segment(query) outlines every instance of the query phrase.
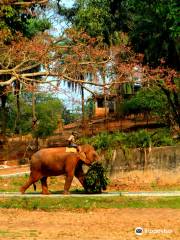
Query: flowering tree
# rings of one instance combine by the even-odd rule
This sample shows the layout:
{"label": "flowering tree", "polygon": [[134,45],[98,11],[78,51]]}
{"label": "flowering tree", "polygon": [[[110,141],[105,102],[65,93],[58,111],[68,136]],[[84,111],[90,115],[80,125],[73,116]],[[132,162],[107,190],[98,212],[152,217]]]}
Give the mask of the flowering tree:
{"label": "flowering tree", "polygon": [[[8,93],[13,91],[18,97],[20,91],[38,91],[38,84],[49,84],[52,91],[57,91],[60,87],[60,83],[65,81],[74,88],[78,85],[84,89],[94,94],[90,87],[92,85],[106,89],[111,90],[118,84],[122,84],[133,80],[128,77],[133,75],[133,68],[137,65],[141,65],[143,72],[143,76],[142,81],[149,84],[157,84],[163,90],[167,97],[172,110],[172,118],[179,126],[179,88],[175,80],[177,73],[169,68],[163,66],[153,69],[147,66],[143,66],[143,54],[136,54],[132,51],[126,34],[121,34],[119,44],[115,46],[109,47],[103,43],[102,37],[91,37],[83,31],[79,30],[69,29],[60,36],[56,38],[44,31],[49,27],[48,23],[44,25],[44,21],[37,22],[36,6],[39,4],[44,7],[47,1],[1,1],[0,10],[3,13],[0,17],[0,22],[2,26],[0,30],[0,48],[2,53],[0,57],[0,80],[1,102],[2,109],[5,114],[5,106]],[[109,80],[103,82],[106,77]]]}

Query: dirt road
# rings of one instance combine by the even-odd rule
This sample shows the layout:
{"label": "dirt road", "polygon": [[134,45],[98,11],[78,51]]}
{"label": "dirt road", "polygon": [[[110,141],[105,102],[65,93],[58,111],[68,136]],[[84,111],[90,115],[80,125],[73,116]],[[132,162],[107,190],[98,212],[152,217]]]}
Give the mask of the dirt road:
{"label": "dirt road", "polygon": [[[85,210],[66,211],[64,210],[53,212],[19,210],[17,209],[0,209],[0,240],[11,239],[19,239],[23,240],[27,239],[40,240],[42,239],[53,240],[57,239],[62,240],[122,240],[145,239],[168,240],[180,239],[180,210],[170,209],[98,209],[85,211]],[[144,228],[144,232],[141,236],[137,236],[135,233],[135,227],[140,227]]]}

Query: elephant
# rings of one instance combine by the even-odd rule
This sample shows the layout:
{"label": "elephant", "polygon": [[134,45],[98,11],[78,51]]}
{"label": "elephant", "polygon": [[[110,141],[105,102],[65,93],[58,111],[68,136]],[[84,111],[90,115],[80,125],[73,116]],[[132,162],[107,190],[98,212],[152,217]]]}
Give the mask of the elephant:
{"label": "elephant", "polygon": [[99,161],[100,157],[92,146],[88,144],[77,147],[77,152],[65,152],[65,148],[61,147],[55,148],[48,148],[42,149],[33,154],[31,158],[30,165],[30,175],[28,181],[21,187],[20,192],[23,194],[29,186],[33,184],[35,189],[35,183],[39,180],[41,180],[42,194],[49,194],[47,183],[47,178],[50,176],[56,176],[60,175],[65,174],[64,194],[69,194],[69,190],[74,176],[75,175],[84,187],[84,174],[82,168],[82,164],[91,165],[95,161]]}

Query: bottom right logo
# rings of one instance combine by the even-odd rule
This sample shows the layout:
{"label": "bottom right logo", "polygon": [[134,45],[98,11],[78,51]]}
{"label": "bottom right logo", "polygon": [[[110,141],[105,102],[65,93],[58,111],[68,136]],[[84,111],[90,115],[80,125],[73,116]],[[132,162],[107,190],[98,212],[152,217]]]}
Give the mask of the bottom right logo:
{"label": "bottom right logo", "polygon": [[143,233],[146,234],[172,234],[173,232],[173,230],[171,229],[163,229],[165,228],[161,229],[152,229],[144,228],[144,229],[141,227],[136,227],[135,230],[135,234],[138,235],[142,235]]}
{"label": "bottom right logo", "polygon": [[136,227],[135,230],[135,234],[138,235],[142,235],[143,233],[143,228],[141,227]]}

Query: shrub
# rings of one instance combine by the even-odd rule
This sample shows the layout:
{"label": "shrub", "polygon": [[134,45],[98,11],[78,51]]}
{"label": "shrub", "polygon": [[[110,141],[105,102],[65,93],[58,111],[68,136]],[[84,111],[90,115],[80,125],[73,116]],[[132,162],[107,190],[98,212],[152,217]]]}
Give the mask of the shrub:
{"label": "shrub", "polygon": [[148,131],[143,129],[138,131],[126,133],[121,132],[111,133],[101,133],[97,135],[90,138],[84,138],[80,140],[80,144],[88,143],[92,145],[98,150],[102,150],[115,149],[116,147],[127,148],[147,148],[151,146],[171,146],[175,144],[176,142],[172,137],[169,130],[165,128],[166,129],[158,129],[154,131]]}
{"label": "shrub", "polygon": [[167,129],[160,129],[158,130],[152,134],[152,145],[157,147],[162,146],[171,146],[175,144],[175,142],[171,136],[170,131]]}
{"label": "shrub", "polygon": [[93,145],[97,150],[105,150],[110,148],[114,148],[115,146],[119,144],[124,140],[125,136],[125,134],[117,132],[112,134],[105,132],[104,133],[96,134],[98,135],[91,137],[93,138],[82,138],[80,141],[81,144],[85,144],[86,143]]}
{"label": "shrub", "polygon": [[134,148],[144,148],[149,147],[151,143],[151,139],[150,134],[148,131],[144,130],[139,130],[141,131],[129,133],[126,137],[125,141],[124,139],[124,143],[127,147]]}

